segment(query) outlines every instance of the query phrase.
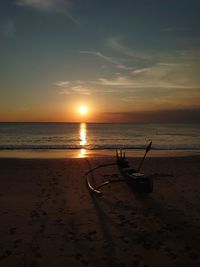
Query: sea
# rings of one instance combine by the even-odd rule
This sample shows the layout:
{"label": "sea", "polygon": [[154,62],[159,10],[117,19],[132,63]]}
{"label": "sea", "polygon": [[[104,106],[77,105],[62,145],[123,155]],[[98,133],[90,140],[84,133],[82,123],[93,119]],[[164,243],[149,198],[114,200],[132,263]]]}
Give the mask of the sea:
{"label": "sea", "polygon": [[158,155],[161,151],[165,156],[173,151],[175,154],[183,154],[189,152],[193,154],[199,154],[200,150],[200,124],[122,124],[100,123],[28,123],[0,122],[0,157],[19,154],[28,155],[33,152],[38,155],[42,155],[43,152],[56,155],[54,151],[70,152],[76,157],[84,157],[88,155],[104,151],[112,151],[117,148],[122,148],[132,153],[142,153],[148,145],[151,140],[152,144],[151,150],[153,154]]}

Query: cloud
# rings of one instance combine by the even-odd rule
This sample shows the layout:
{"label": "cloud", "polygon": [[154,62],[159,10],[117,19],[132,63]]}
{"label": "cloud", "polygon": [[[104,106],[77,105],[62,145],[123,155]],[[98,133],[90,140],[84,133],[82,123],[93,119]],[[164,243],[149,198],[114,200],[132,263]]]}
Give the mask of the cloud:
{"label": "cloud", "polygon": [[87,81],[76,80],[72,81],[58,81],[53,84],[56,85],[59,90],[59,94],[65,94],[69,95],[76,94],[86,95],[99,94],[108,94],[116,92],[116,89],[114,88],[104,88],[101,86],[99,86],[99,82],[97,81]]}
{"label": "cloud", "polygon": [[76,94],[95,95],[95,97],[105,95],[108,99],[113,96],[116,102],[120,106],[129,107],[134,106],[134,109],[139,110],[145,107],[152,109],[160,107],[160,109],[167,108],[185,107],[190,108],[193,106],[199,107],[200,105],[199,99],[200,95],[200,78],[198,72],[198,64],[195,59],[195,54],[197,58],[198,51],[177,51],[171,54],[170,59],[166,53],[163,57],[157,56],[155,62],[152,61],[147,63],[141,60],[140,64],[133,64],[132,68],[121,71],[117,67],[123,60],[106,55],[98,51],[80,51],[80,53],[98,57],[111,65],[112,72],[107,72],[103,75],[99,75],[96,79],[92,80],[61,81],[56,83],[63,90],[59,93],[72,94]]}
{"label": "cloud", "polygon": [[0,31],[1,35],[2,35],[7,38],[11,38],[15,37],[15,25],[13,21],[11,20],[7,20],[9,21],[4,22],[0,28]]}
{"label": "cloud", "polygon": [[187,64],[158,63],[150,67],[146,68],[137,69],[128,74],[124,75],[119,75],[113,78],[99,78],[95,83],[105,86],[112,86],[124,88],[154,88],[167,89],[172,88],[176,89],[193,88],[199,88],[200,79],[195,75],[194,70],[194,66]]}
{"label": "cloud", "polygon": [[75,17],[71,15],[70,10],[72,3],[70,0],[16,0],[16,4],[19,6],[24,7],[28,7],[45,12],[57,12],[67,16],[70,20],[77,24],[81,24],[80,23]]}
{"label": "cloud", "polygon": [[126,66],[119,61],[121,60],[108,56],[105,55],[100,52],[96,51],[81,51],[79,52],[83,54],[87,54],[91,55],[96,56],[114,65],[116,68],[126,70],[131,70],[134,68]]}
{"label": "cloud", "polygon": [[116,38],[109,38],[108,41],[108,45],[110,46],[117,51],[126,56],[133,59],[138,60],[152,60],[152,55],[151,55],[147,53],[143,52],[136,50],[138,51],[129,48],[123,44]]}
{"label": "cloud", "polygon": [[79,94],[80,95],[91,95],[91,94],[86,88],[82,88],[72,87],[74,88],[69,88],[63,89],[59,91],[59,94],[71,95],[75,95]]}
{"label": "cloud", "polygon": [[69,85],[71,83],[68,81],[58,81],[54,84],[57,86],[61,87],[65,87]]}
{"label": "cloud", "polygon": [[[132,45],[130,49],[127,45],[123,44],[119,38],[113,38],[110,37],[107,41],[108,46],[113,50],[119,53],[123,56],[124,56],[124,61],[126,61],[132,63],[132,67],[140,65],[151,65],[157,63],[164,62],[173,63],[171,64],[194,60],[198,55],[198,58],[200,53],[199,46],[199,41],[200,41],[199,37],[191,37],[191,41],[189,36],[187,36],[187,45],[188,49],[184,50],[183,49],[179,50],[170,51],[156,50],[150,50],[146,49],[146,50],[135,49]],[[192,48],[191,45],[194,40],[195,40],[195,44]],[[180,41],[184,41],[184,40],[179,37]]]}
{"label": "cloud", "polygon": [[90,89],[82,85],[77,85],[75,86],[74,86],[71,88],[72,92],[73,92],[86,95],[90,95],[91,93],[90,94]]}
{"label": "cloud", "polygon": [[129,88],[133,86],[133,81],[127,77],[121,75],[117,77],[112,79],[104,78],[100,78],[95,82],[98,84],[105,86],[109,86]]}
{"label": "cloud", "polygon": [[190,103],[199,104],[199,88],[200,80],[198,76],[194,71],[195,67],[190,64],[183,64],[163,62],[162,63],[158,63],[146,68],[139,68],[133,71],[129,71],[128,73],[124,74],[117,73],[111,77],[100,77],[95,80],[89,80],[85,81],[81,80],[69,81],[59,81],[54,84],[59,88],[59,94],[94,95],[105,95],[114,93],[116,98],[120,101],[129,102],[146,103],[152,101],[151,106],[157,105],[164,106],[170,105],[174,106],[178,103],[182,103],[187,107],[187,100]]}
{"label": "cloud", "polygon": [[74,94],[89,95],[91,94],[90,89],[86,84],[84,81],[76,80],[78,81],[58,81],[54,84],[61,90],[59,90],[59,94],[65,94],[70,95]]}

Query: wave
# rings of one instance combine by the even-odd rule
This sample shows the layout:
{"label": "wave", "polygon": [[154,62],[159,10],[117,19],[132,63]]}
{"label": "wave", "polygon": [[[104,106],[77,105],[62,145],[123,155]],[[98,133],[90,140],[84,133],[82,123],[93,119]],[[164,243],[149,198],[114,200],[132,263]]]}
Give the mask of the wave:
{"label": "wave", "polygon": [[[110,145],[97,145],[91,146],[71,145],[0,145],[0,150],[51,150],[75,150],[79,149],[96,150],[105,150],[118,149],[120,148],[130,150],[128,149],[142,150],[146,149],[147,145],[122,145],[112,144]],[[199,144],[187,145],[155,145],[157,144],[153,145],[151,149],[154,150],[200,150],[200,146]]]}

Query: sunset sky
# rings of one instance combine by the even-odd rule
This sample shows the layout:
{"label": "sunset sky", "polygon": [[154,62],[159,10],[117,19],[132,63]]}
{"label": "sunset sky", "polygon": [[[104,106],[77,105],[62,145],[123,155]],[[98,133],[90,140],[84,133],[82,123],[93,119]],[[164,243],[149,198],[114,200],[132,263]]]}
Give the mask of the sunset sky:
{"label": "sunset sky", "polygon": [[166,1],[158,0],[62,0],[0,0],[0,121],[81,121],[79,111],[80,106],[86,106],[88,110],[85,121],[103,122],[150,122],[155,121],[178,122],[197,122],[200,115],[200,65],[199,61],[200,49],[200,0],[170,0]]}

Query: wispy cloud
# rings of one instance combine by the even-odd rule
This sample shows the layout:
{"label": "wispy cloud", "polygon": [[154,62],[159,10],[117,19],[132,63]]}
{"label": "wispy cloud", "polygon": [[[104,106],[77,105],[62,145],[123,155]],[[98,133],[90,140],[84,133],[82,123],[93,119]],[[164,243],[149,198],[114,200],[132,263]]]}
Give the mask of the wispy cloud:
{"label": "wispy cloud", "polygon": [[113,64],[116,68],[124,70],[131,70],[134,68],[126,66],[119,61],[121,60],[108,56],[107,56],[98,51],[80,51],[80,53],[84,54],[93,55],[91,56],[96,56],[104,60],[109,63]]}
{"label": "wispy cloud", "polygon": [[57,86],[62,87],[66,87],[71,83],[69,81],[58,81],[54,84]]}
{"label": "wispy cloud", "polygon": [[131,88],[133,85],[133,81],[128,77],[120,75],[121,76],[118,76],[114,78],[98,78],[98,80],[94,83],[104,86],[120,87],[122,88]]}
{"label": "wispy cloud", "polygon": [[116,92],[116,89],[114,88],[104,87],[100,86],[99,80],[97,81],[87,81],[76,80],[72,81],[57,81],[55,84],[59,90],[58,91],[59,94],[74,95],[83,95],[102,94],[108,94]]}
{"label": "wispy cloud", "polygon": [[126,88],[158,88],[162,89],[173,88],[179,89],[188,88],[199,88],[199,78],[195,76],[191,69],[193,66],[189,65],[167,63],[159,63],[147,68],[137,69],[133,71],[128,75],[119,75],[113,78],[102,78],[102,77],[98,79],[97,83],[106,86],[112,86]]}
{"label": "wispy cloud", "polygon": [[185,94],[186,91],[188,95],[189,90],[194,96],[196,94],[196,90],[200,90],[199,89],[200,80],[193,70],[194,68],[191,64],[163,63],[157,63],[150,67],[137,69],[124,74],[116,73],[118,74],[111,77],[100,77],[95,80],[81,81],[82,80],[68,81],[58,81],[54,84],[60,89],[58,93],[65,94],[83,94],[87,95],[94,94],[109,94],[114,92],[118,94],[129,94],[124,98],[121,99],[124,101],[133,101],[135,94],[145,95],[148,97],[156,94],[160,97],[168,93],[172,95],[176,92],[176,93],[181,92]]}
{"label": "wispy cloud", "polygon": [[[200,79],[196,69],[198,69],[195,57],[200,51],[186,51],[160,52],[151,53],[147,51],[141,52],[130,49],[123,45],[117,40],[113,39],[111,43],[112,50],[108,53],[103,53],[99,51],[89,51],[91,50],[80,51],[81,54],[96,57],[103,61],[109,72],[102,73],[96,76],[97,78],[93,80],[75,81],[60,81],[55,84],[60,87],[59,93],[66,94],[83,94],[97,97],[104,95],[109,99],[112,95],[116,102],[120,106],[122,105],[125,109],[134,105],[135,109],[139,110],[145,107],[152,109],[157,108],[162,108],[171,107],[169,108],[184,107],[199,106],[199,99],[200,95],[199,90]],[[112,56],[115,52],[119,52],[116,56]]]}
{"label": "wispy cloud", "polygon": [[90,95],[91,93],[90,94],[90,89],[83,85],[78,85],[71,87],[71,91],[77,93],[86,95]]}
{"label": "wispy cloud", "polygon": [[88,90],[84,88],[80,88],[74,87],[75,88],[71,88],[61,89],[59,92],[59,94],[68,95],[79,95],[77,94],[82,95],[89,95],[91,94]]}
{"label": "wispy cloud", "polygon": [[149,54],[144,52],[128,48],[128,47],[123,44],[116,38],[111,37],[111,38],[108,39],[108,45],[117,51],[126,56],[133,59],[138,60],[148,60],[152,59],[152,55]]}
{"label": "wispy cloud", "polygon": [[72,2],[68,0],[16,0],[16,4],[19,6],[23,7],[27,7],[34,8],[34,9],[46,12],[57,12],[67,16],[70,20],[77,24],[81,24],[80,23],[70,12],[71,5]]}
{"label": "wispy cloud", "polygon": [[54,84],[59,88],[59,94],[64,94],[69,95],[76,94],[85,95],[89,95],[91,94],[90,89],[84,81],[76,80],[78,81],[58,81]]}
{"label": "wispy cloud", "polygon": [[[164,62],[173,63],[178,63],[193,60],[195,59],[195,57],[199,56],[199,47],[195,46],[191,48],[192,47],[188,45],[188,49],[184,50],[183,49],[179,50],[170,51],[156,50],[147,50],[149,49],[142,50],[134,48],[134,46],[130,47],[122,42],[119,38],[110,37],[107,41],[108,46],[113,50],[119,53],[123,56],[125,61],[128,61],[134,65],[131,66],[144,65],[151,65],[157,63]],[[193,40],[195,38],[196,41],[199,45],[199,37],[192,37]],[[187,36],[187,40],[191,43],[192,43],[192,39],[191,42],[190,42],[190,38],[191,37]]]}

